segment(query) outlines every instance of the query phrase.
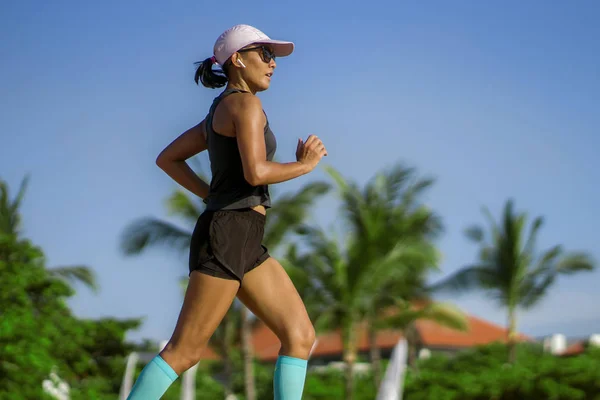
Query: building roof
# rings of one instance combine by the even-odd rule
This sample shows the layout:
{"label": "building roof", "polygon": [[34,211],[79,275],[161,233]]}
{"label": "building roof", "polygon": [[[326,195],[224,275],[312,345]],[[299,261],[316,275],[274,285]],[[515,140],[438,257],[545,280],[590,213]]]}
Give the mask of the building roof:
{"label": "building roof", "polygon": [[220,356],[209,346],[208,346],[202,351],[201,356],[201,360],[208,361],[213,361],[220,360]]}
{"label": "building roof", "polygon": [[574,343],[567,347],[563,352],[558,355],[562,356],[572,356],[581,354],[585,352],[586,350],[586,345],[585,341],[581,341]]}
{"label": "building roof", "polygon": [[[423,345],[429,347],[439,347],[462,348],[488,344],[494,342],[500,342],[505,343],[507,339],[507,329],[473,316],[467,316],[468,322],[468,330],[464,332],[441,326],[433,321],[423,320],[417,321],[416,325]],[[526,340],[530,340],[526,335],[518,334],[517,339],[521,341]]]}

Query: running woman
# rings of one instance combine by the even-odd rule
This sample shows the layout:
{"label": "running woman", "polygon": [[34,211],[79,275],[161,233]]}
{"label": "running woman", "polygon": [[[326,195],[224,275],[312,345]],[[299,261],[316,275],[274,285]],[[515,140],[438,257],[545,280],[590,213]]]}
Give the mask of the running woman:
{"label": "running woman", "polygon": [[[219,36],[214,46],[214,56],[199,63],[194,80],[209,88],[227,87],[214,101],[205,119],[179,136],[160,153],[156,164],[176,182],[205,201],[206,209],[198,219],[192,236],[189,259],[190,281],[173,334],[165,348],[143,369],[129,396],[128,400],[158,400],[182,373],[197,363],[211,336],[232,304],[236,296],[279,337],[281,346],[274,374],[274,392],[276,400],[301,400],[306,375],[307,361],[315,339],[315,332],[302,300],[286,272],[262,244],[267,211],[271,206],[268,185],[295,179],[312,171],[328,152],[318,136],[310,135],[305,142],[298,139],[295,162],[281,163],[272,161],[276,148],[276,141],[257,93],[268,89],[276,66],[275,58],[288,56],[295,50],[292,42],[273,40],[256,28],[246,25],[235,25]],[[210,185],[200,179],[189,167],[185,160],[208,149],[212,175]]]}

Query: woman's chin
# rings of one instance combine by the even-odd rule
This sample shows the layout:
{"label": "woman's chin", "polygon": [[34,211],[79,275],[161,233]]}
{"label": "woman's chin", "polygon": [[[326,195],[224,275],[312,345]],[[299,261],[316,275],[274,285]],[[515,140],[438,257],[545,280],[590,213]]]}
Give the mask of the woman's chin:
{"label": "woman's chin", "polygon": [[269,80],[265,82],[260,82],[260,84],[256,85],[257,91],[258,92],[264,91],[268,89],[270,86],[270,80]]}

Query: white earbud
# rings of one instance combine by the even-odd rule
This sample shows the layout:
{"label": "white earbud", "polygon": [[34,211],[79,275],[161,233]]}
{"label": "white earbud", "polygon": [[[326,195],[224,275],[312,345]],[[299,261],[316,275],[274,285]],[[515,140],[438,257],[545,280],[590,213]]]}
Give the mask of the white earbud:
{"label": "white earbud", "polygon": [[247,68],[246,67],[242,61],[243,60],[238,59],[238,64],[242,66],[243,68]]}

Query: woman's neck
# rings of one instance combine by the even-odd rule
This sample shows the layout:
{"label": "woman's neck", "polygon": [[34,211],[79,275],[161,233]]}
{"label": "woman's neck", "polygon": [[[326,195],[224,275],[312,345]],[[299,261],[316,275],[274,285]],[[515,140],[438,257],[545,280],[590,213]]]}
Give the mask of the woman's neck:
{"label": "woman's neck", "polygon": [[252,93],[252,94],[256,94],[256,91],[251,89],[247,83],[242,81],[243,82],[233,82],[229,81],[226,88],[228,90],[233,90],[231,89],[239,90]]}

